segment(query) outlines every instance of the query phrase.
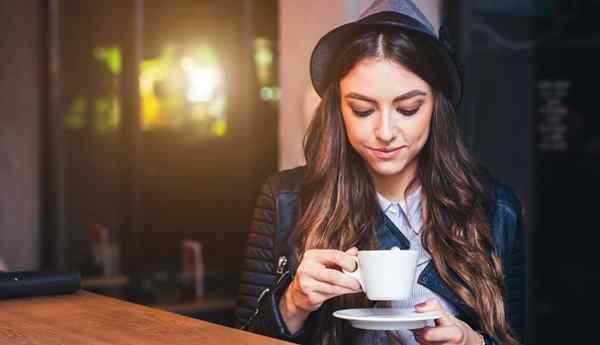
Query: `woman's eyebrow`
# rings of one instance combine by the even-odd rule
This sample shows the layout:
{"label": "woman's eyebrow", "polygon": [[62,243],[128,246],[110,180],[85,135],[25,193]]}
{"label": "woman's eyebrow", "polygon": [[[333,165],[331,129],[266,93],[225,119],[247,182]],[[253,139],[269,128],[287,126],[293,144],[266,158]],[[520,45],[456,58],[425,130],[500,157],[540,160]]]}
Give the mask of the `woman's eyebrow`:
{"label": "woman's eyebrow", "polygon": [[[424,96],[427,94],[423,91],[415,89],[407,92],[401,95],[394,98],[393,102],[401,101],[404,100],[409,99],[416,96]],[[364,95],[358,94],[360,93],[350,92],[344,97],[346,98],[350,98],[364,101],[372,103],[376,103],[378,102],[374,99]]]}

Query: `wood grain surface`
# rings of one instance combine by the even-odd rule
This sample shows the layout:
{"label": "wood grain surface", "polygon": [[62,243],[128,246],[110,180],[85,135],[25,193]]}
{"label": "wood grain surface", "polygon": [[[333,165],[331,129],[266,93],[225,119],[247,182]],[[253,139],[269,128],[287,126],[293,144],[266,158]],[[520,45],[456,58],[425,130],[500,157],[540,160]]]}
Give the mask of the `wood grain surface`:
{"label": "wood grain surface", "polygon": [[14,299],[0,301],[0,345],[38,344],[42,345],[118,345],[122,344],[167,345],[175,344],[222,345],[267,344],[276,345],[291,344],[282,341],[190,318],[159,310],[130,303],[80,290],[77,294],[43,297]]}

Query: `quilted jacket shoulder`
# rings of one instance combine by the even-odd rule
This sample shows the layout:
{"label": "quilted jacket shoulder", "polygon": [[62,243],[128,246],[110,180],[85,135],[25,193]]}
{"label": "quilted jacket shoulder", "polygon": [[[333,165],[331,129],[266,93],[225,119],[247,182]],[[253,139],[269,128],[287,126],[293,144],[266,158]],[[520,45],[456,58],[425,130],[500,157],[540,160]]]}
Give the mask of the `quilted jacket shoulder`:
{"label": "quilted jacket shoulder", "polygon": [[[270,175],[259,192],[248,235],[240,279],[239,295],[235,314],[237,327],[244,324],[255,311],[258,305],[258,297],[268,288],[272,287],[276,280],[275,267],[276,263],[275,242],[278,236],[275,232],[282,227],[278,227],[278,203],[281,199],[282,194],[291,193],[295,195],[300,192],[303,173],[302,166],[297,168],[283,171]],[[280,212],[279,216],[282,216],[288,212]]]}

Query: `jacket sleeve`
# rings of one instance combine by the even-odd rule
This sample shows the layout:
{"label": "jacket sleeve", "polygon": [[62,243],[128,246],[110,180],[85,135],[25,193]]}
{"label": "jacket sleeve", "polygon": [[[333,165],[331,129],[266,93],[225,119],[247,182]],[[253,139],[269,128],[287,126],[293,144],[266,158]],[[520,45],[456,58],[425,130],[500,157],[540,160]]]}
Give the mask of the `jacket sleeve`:
{"label": "jacket sleeve", "polygon": [[239,294],[235,314],[235,327],[268,336],[294,342],[304,342],[307,335],[305,329],[292,335],[285,325],[279,310],[279,301],[292,279],[292,274],[288,271],[278,277],[276,272],[275,263],[277,258],[274,257],[275,245],[275,232],[277,231],[276,198],[269,178],[260,190],[249,231],[240,280]]}
{"label": "jacket sleeve", "polygon": [[514,220],[511,225],[514,226],[514,238],[510,253],[505,262],[506,307],[507,320],[511,328],[520,341],[524,341],[526,316],[526,288],[525,283],[526,279],[525,248],[525,243],[522,222],[522,215],[520,203],[512,210]]}
{"label": "jacket sleeve", "polygon": [[[502,247],[500,254],[503,266],[506,291],[505,302],[505,307],[506,319],[513,333],[522,344],[524,340],[526,325],[526,288],[525,284],[526,280],[525,243],[522,220],[522,209],[521,204],[512,191],[504,189],[502,192],[502,199],[497,203],[495,225],[498,226],[496,239]],[[486,345],[494,345],[499,343],[484,333],[484,336]]]}

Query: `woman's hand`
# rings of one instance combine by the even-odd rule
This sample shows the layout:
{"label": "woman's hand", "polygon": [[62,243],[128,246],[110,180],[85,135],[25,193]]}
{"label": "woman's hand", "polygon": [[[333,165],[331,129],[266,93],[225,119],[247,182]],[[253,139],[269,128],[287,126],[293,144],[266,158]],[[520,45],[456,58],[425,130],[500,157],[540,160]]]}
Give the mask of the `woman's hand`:
{"label": "woman's hand", "polygon": [[297,332],[302,326],[310,313],[318,309],[326,300],[340,295],[361,292],[361,287],[357,280],[341,272],[339,268],[353,272],[356,268],[356,262],[352,257],[357,255],[358,250],[354,247],[345,252],[336,250],[320,249],[309,250],[305,252],[296,272],[295,278],[287,289],[279,305],[280,310],[287,327],[293,333]]}
{"label": "woman's hand", "polygon": [[469,325],[458,319],[448,314],[438,300],[434,298],[430,298],[424,302],[415,306],[417,312],[440,311],[444,313],[443,317],[435,320],[435,327],[426,327],[413,331],[414,336],[419,343],[423,345],[431,344],[442,345],[484,345],[483,337],[472,329]]}

